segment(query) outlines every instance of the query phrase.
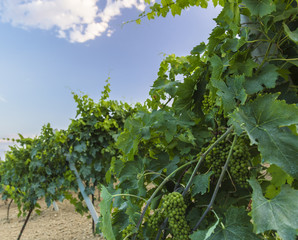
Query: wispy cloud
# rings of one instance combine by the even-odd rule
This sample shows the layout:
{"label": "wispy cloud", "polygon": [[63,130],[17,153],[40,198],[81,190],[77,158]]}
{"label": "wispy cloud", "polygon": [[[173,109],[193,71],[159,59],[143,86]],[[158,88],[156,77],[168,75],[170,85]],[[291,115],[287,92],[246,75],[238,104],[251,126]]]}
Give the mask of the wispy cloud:
{"label": "wispy cloud", "polygon": [[7,100],[3,97],[0,95],[0,102],[7,102]]}
{"label": "wispy cloud", "polygon": [[97,6],[98,0],[1,0],[0,5],[0,18],[2,22],[8,22],[15,26],[26,28],[37,28],[46,30],[55,29],[58,37],[65,38],[71,42],[83,42],[94,39],[105,33],[109,36],[114,32],[109,28],[110,21],[115,17],[121,15],[121,11],[126,8],[130,8],[134,7],[141,11],[145,10],[144,0],[107,0],[105,7],[101,9]]}

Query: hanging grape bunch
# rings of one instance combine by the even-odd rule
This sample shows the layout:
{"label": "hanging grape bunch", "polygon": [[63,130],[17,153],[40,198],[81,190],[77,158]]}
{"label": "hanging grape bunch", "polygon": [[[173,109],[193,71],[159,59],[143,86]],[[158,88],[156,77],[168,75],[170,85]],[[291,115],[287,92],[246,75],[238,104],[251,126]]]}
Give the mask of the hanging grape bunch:
{"label": "hanging grape bunch", "polygon": [[164,203],[163,201],[164,211],[164,215],[168,218],[170,230],[172,235],[173,235],[173,239],[178,240],[185,240],[189,239],[190,229],[185,217],[185,212],[187,207],[181,194],[177,192],[172,192],[164,197]]}
{"label": "hanging grape bunch", "polygon": [[249,172],[251,154],[250,156],[247,138],[239,138],[235,146],[234,147],[230,164],[229,170],[232,178],[235,183],[241,187],[246,188],[248,187],[248,184],[247,179],[249,179],[249,175],[250,171]]}
{"label": "hanging grape bunch", "polygon": [[[210,152],[206,157],[206,163],[208,168],[211,168],[211,171],[213,171],[215,177],[218,178],[219,178],[220,175],[223,167],[228,156],[229,151],[230,147],[230,143],[229,143],[225,141],[222,141],[216,145]],[[213,137],[211,141],[210,140],[210,145],[214,143],[216,141],[216,137]],[[204,152],[208,149],[203,147],[202,152]]]}
{"label": "hanging grape bunch", "polygon": [[164,216],[163,212],[159,209],[156,209],[153,214],[148,217],[148,223],[149,227],[155,230],[159,230],[158,229],[163,222],[164,220]]}
{"label": "hanging grape bunch", "polygon": [[203,97],[202,105],[202,109],[205,114],[207,114],[214,108],[215,102],[210,95],[210,94],[207,95],[206,93]]}
{"label": "hanging grape bunch", "polygon": [[[243,138],[238,138],[238,140],[234,147],[228,169],[233,182],[237,185],[241,187],[248,187],[247,179],[249,179],[250,155],[248,146],[247,139]],[[211,169],[214,173],[215,178],[219,178],[223,167],[228,157],[229,152],[231,147],[231,141],[223,140],[212,149],[210,153],[206,157],[206,161],[207,167]],[[216,141],[216,136],[211,140],[210,145]],[[202,152],[206,151],[207,148],[202,148]]]}

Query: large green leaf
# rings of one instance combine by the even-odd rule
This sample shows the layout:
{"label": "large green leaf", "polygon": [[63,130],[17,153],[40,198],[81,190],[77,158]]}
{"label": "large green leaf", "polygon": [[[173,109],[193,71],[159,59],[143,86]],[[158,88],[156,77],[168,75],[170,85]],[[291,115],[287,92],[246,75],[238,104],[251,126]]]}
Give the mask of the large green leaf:
{"label": "large green leaf", "polygon": [[220,79],[222,72],[225,70],[228,65],[228,63],[223,59],[216,55],[213,55],[209,60],[211,64],[212,68],[212,74],[211,79],[216,79],[216,80]]}
{"label": "large green leaf", "polygon": [[283,101],[276,100],[279,94],[271,94],[269,95],[259,96],[253,101],[248,102],[246,105],[240,107],[231,115],[232,119],[232,124],[238,129],[244,129],[250,137],[252,143],[257,144],[260,152],[264,161],[275,164],[279,166],[292,176],[297,177],[298,175],[297,159],[298,147],[298,137],[286,129],[280,127],[289,126],[293,124],[298,124],[298,108],[295,104],[290,105]]}
{"label": "large green leaf", "polygon": [[262,233],[268,230],[276,230],[283,240],[294,240],[296,235],[296,230],[298,227],[298,191],[293,189],[288,185],[282,186],[280,194],[274,198],[270,200],[267,199],[263,196],[261,187],[257,181],[255,179],[251,180],[248,180],[253,189],[252,202],[252,216],[254,227],[255,233]]}
{"label": "large green leaf", "polygon": [[237,76],[232,78],[228,78],[226,84],[224,81],[220,80],[212,80],[212,82],[213,86],[217,88],[219,91],[217,91],[217,95],[221,97],[223,104],[223,105],[225,112],[228,112],[234,109],[236,105],[236,101],[239,100],[242,104],[246,101],[247,94],[246,96],[245,90],[243,87],[244,80],[244,76],[242,74],[241,76]]}
{"label": "large green leaf", "polygon": [[101,230],[104,236],[107,240],[115,240],[115,238],[112,227],[111,212],[110,210],[112,201],[112,196],[104,186],[102,185],[101,195],[102,199],[99,205],[100,207],[100,212],[102,217],[102,221],[100,223]]}
{"label": "large green leaf", "polygon": [[225,219],[222,223],[218,225],[213,234],[208,238],[206,239],[211,240],[251,240],[260,239],[257,235],[253,233],[252,226],[251,222],[250,224],[250,219],[246,213],[244,208],[240,208],[232,207],[228,209],[226,214]]}
{"label": "large green leaf", "polygon": [[258,92],[264,89],[264,87],[271,88],[275,87],[275,83],[278,77],[277,69],[278,68],[271,64],[267,64],[258,74],[250,78],[247,78],[244,85],[245,85],[246,92],[249,94],[253,94]]}
{"label": "large green leaf", "polygon": [[254,15],[262,17],[271,13],[276,10],[276,6],[272,0],[243,0],[243,2],[245,5],[250,11],[252,15]]}
{"label": "large green leaf", "polygon": [[130,161],[125,163],[125,166],[121,169],[119,181],[120,181],[121,185],[129,187],[129,189],[138,189],[141,195],[145,195],[146,194],[146,190],[143,183],[144,179],[143,172],[144,174],[144,165],[143,161],[145,161],[145,159],[138,158],[137,157],[135,161]]}
{"label": "large green leaf", "polygon": [[243,74],[249,77],[252,76],[253,70],[254,68],[258,67],[258,64],[256,62],[249,58],[250,59],[245,59],[244,55],[241,53],[239,53],[238,56],[233,59],[233,61],[231,61],[230,72],[238,75],[242,75]]}

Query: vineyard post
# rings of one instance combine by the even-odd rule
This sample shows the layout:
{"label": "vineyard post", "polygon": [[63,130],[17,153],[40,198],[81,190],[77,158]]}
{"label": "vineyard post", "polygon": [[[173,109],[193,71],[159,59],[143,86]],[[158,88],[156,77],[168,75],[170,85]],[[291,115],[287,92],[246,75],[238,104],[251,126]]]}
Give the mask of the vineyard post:
{"label": "vineyard post", "polygon": [[53,207],[55,211],[59,211],[59,208],[56,202],[57,201],[53,201],[52,205],[53,203]]}
{"label": "vineyard post", "polygon": [[69,161],[69,157],[67,157],[67,158],[69,162],[70,169],[73,171],[76,176],[76,179],[77,181],[82,195],[88,208],[93,219],[95,224],[97,224],[99,222],[98,218],[99,218],[97,213],[94,207],[94,206],[91,201],[87,194],[85,192],[85,188],[83,183],[75,166],[73,162]]}

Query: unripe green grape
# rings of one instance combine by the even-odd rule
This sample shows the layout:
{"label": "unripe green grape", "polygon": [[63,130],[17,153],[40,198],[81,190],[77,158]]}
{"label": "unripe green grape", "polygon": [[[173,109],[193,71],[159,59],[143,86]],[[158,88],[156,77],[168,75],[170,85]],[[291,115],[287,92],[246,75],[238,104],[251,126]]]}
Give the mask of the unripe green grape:
{"label": "unripe green grape", "polygon": [[189,239],[188,235],[190,234],[190,227],[189,227],[185,217],[186,206],[184,202],[183,196],[179,193],[178,192],[174,192],[165,196],[164,199],[170,204],[164,205],[164,214],[168,219],[171,234],[173,235],[173,239],[181,240],[185,240]]}
{"label": "unripe green grape", "polygon": [[202,105],[202,109],[205,114],[209,113],[214,107],[215,103],[214,99],[213,101],[210,95],[204,95],[203,98]]}
{"label": "unripe green grape", "polygon": [[[251,156],[250,155],[248,146],[247,139],[243,138],[239,138],[234,147],[228,169],[231,176],[233,182],[241,187],[245,187],[249,185],[246,182],[246,180],[249,179],[249,168],[250,164],[249,161]],[[215,178],[219,178],[222,171],[222,167],[223,167],[227,159],[231,146],[231,141],[222,141],[215,146],[206,157],[206,164],[207,168],[211,168],[214,173]],[[208,145],[210,145],[216,141],[216,138],[213,138]],[[206,148],[202,148],[202,152],[206,151]],[[227,174],[224,179],[224,180],[228,179]]]}

